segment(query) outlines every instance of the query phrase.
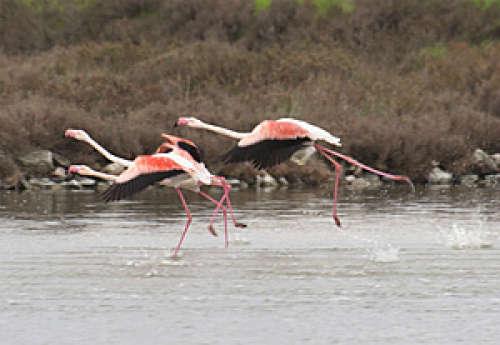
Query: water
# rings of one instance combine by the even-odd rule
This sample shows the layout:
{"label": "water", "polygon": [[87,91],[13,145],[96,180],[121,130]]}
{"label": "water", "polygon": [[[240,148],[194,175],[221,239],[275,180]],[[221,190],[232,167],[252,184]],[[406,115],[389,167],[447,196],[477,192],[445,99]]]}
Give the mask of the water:
{"label": "water", "polygon": [[500,344],[500,193],[498,189],[454,189],[420,190],[413,196],[404,189],[358,193],[343,191],[340,209],[343,230],[336,229],[330,216],[331,201],[327,191],[302,189],[246,191],[234,192],[233,199],[238,218],[248,223],[248,228],[231,232],[230,248],[223,249],[222,225],[218,223],[219,237],[211,237],[206,228],[210,212],[205,201],[188,194],[194,220],[180,259],[169,259],[169,252],[176,244],[184,223],[183,211],[172,192],[156,189],[145,192],[133,201],[110,204],[101,203],[92,191],[0,193],[0,344],[341,344]]}

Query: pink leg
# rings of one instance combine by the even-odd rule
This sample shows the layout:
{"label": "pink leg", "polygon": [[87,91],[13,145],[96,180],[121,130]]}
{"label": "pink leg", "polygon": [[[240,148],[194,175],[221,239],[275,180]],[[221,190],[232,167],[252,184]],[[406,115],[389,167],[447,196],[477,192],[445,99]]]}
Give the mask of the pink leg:
{"label": "pink leg", "polygon": [[332,210],[333,218],[335,223],[339,228],[341,225],[341,223],[337,213],[338,190],[339,189],[341,174],[342,176],[342,168],[341,164],[340,164],[331,157],[321,150],[319,150],[320,154],[321,154],[334,165],[335,169],[335,182],[333,190],[333,212]]}
{"label": "pink leg", "polygon": [[178,244],[176,247],[172,256],[176,257],[185,238],[190,225],[192,221],[192,217],[184,197],[180,188],[176,188],[176,190],[179,196],[181,202],[185,210],[187,218],[187,221],[185,227]]}
{"label": "pink leg", "polygon": [[243,228],[247,227],[247,225],[243,223],[237,222],[235,218],[233,209],[232,207],[229,192],[230,194],[231,186],[224,180],[223,179],[223,183],[226,194],[226,201],[228,208],[229,212],[235,227],[242,228]]}
{"label": "pink leg", "polygon": [[225,244],[225,248],[228,248],[229,242],[229,238],[227,222],[227,214],[224,209],[223,212],[225,213],[223,214],[224,222],[224,226]]}
{"label": "pink leg", "polygon": [[[222,204],[225,199],[229,210],[229,213],[233,222],[234,226],[240,228],[244,228],[248,225],[236,221],[231,203],[229,194],[231,189],[231,186],[227,183],[223,177],[218,177],[219,181],[221,185],[224,190],[224,194],[220,201],[218,202]],[[214,210],[210,220],[210,222],[213,222],[213,220],[218,213],[219,208],[221,208],[221,206],[217,206]]]}
{"label": "pink leg", "polygon": [[342,159],[348,162],[365,170],[392,180],[400,181],[404,181],[408,183],[413,191],[415,191],[414,185],[409,177],[402,175],[395,175],[383,172],[379,170],[370,167],[350,157],[340,153],[326,148],[318,144],[315,144],[315,148],[319,150],[318,151],[332,155]]}
{"label": "pink leg", "polygon": [[[220,205],[223,201],[218,201],[207,194],[201,191],[200,190],[199,194],[213,203],[218,207],[222,209],[224,219],[227,220],[227,211],[225,207]],[[214,221],[214,217],[211,217],[210,222],[208,228],[209,231],[212,235],[217,236],[217,234],[215,230],[213,225]]]}

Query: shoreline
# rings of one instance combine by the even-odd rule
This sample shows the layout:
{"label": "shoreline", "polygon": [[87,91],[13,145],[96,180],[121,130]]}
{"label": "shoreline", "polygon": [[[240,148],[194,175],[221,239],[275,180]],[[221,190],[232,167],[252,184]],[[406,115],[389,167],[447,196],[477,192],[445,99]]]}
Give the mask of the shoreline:
{"label": "shoreline", "polygon": [[[251,173],[256,170],[247,165],[234,168],[231,175],[231,167],[226,167],[222,170],[229,173],[222,174],[235,190],[269,188],[267,189],[292,188],[302,187],[309,188],[318,188],[330,187],[334,182],[335,174],[331,171],[324,172],[320,169],[311,168],[312,172],[307,175],[302,172],[292,174],[286,170],[293,170],[281,167],[282,174],[274,174],[264,170]],[[4,180],[0,179],[0,191],[14,190],[18,191],[31,190],[103,190],[112,184],[108,181],[104,181],[88,177],[70,174],[65,167],[56,167],[52,174],[30,177],[23,175],[18,175],[15,181],[13,177]],[[429,174],[432,180],[414,182],[415,186],[420,188],[438,186],[445,188],[457,187],[478,188],[494,188],[500,185],[500,172],[481,175],[472,172],[457,176],[442,170],[438,167],[434,167]],[[390,181],[370,173],[363,173],[357,170],[350,169],[344,169],[340,184],[341,188],[357,191],[372,190],[381,190],[400,185],[404,188],[408,184]],[[104,170],[109,172],[108,164]]]}
{"label": "shoreline", "polygon": [[[4,169],[11,163],[10,171],[0,174],[0,190],[51,189],[74,189],[97,188],[101,186],[108,186],[109,182],[97,180],[93,178],[71,174],[68,170],[71,165],[77,163],[57,153],[47,150],[36,150],[18,158],[16,162],[10,157],[0,152],[0,159],[6,163]],[[287,162],[265,170],[258,170],[247,163],[231,164],[218,168],[208,167],[216,175],[224,176],[232,185],[242,188],[275,187],[292,185],[321,186],[333,181],[335,177],[333,169],[320,157],[312,157],[303,167]],[[476,149],[470,158],[473,163],[468,171],[458,175],[447,171],[436,161],[432,162],[425,179],[416,179],[412,181],[415,185],[464,185],[469,187],[494,186],[500,183],[500,153],[490,155],[480,149]],[[379,188],[396,183],[385,179],[374,174],[366,172],[343,161],[338,160],[343,165],[341,183],[357,190]],[[90,164],[92,168],[113,175],[119,175],[125,168],[116,163],[100,164],[95,162]],[[87,161],[93,156],[89,155]]]}

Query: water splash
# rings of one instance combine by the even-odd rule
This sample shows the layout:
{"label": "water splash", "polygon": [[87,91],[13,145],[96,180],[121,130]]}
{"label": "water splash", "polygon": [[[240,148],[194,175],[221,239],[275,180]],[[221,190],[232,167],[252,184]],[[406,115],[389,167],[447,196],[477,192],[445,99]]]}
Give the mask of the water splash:
{"label": "water splash", "polygon": [[249,245],[251,241],[246,238],[237,233],[235,233],[230,241],[231,244],[238,246],[242,246]]}
{"label": "water splash", "polygon": [[369,260],[378,263],[391,263],[400,261],[399,252],[400,254],[400,249],[389,244],[382,247],[378,246],[371,249],[369,253],[370,253]]}
{"label": "water splash", "polygon": [[461,225],[454,223],[450,229],[441,231],[444,237],[445,243],[447,246],[453,249],[477,249],[492,248],[492,243],[487,239],[489,232],[484,227],[484,222],[479,222],[477,226],[461,224]]}

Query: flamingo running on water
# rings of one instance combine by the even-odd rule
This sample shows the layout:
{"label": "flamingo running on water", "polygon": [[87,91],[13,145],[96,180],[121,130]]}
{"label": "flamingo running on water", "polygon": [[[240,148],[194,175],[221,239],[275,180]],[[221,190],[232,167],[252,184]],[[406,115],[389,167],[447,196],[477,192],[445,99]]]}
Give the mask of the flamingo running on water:
{"label": "flamingo running on water", "polygon": [[406,181],[414,189],[413,184],[408,176],[389,174],[365,165],[350,157],[320,145],[317,141],[324,141],[335,146],[341,146],[340,138],[334,136],[324,129],[301,120],[290,118],[283,118],[276,120],[266,120],[257,125],[251,132],[239,132],[206,123],[194,117],[180,117],[173,126],[184,126],[208,130],[226,136],[239,140],[237,144],[228,152],[224,156],[224,162],[231,163],[250,161],[256,168],[264,169],[281,163],[289,159],[300,165],[304,165],[313,153],[318,152],[334,165],[336,178],[333,189],[333,218],[337,226],[341,224],[337,212],[338,190],[343,167],[333,157],[337,157],[372,173],[397,181]]}
{"label": "flamingo running on water", "polygon": [[[99,152],[112,161],[128,168],[118,176],[98,172],[82,165],[72,165],[69,172],[103,179],[115,182],[103,195],[106,201],[120,200],[136,193],[157,182],[161,184],[175,188],[187,215],[187,222],[179,242],[172,256],[176,256],[184,240],[190,225],[192,217],[180,188],[191,190],[214,203],[216,206],[209,222],[209,229],[212,234],[216,235],[213,224],[219,209],[223,211],[225,230],[225,246],[228,247],[228,241],[226,209],[222,204],[226,201],[235,227],[245,227],[245,224],[236,222],[232,209],[229,196],[230,186],[223,177],[213,175],[207,170],[202,162],[199,150],[191,141],[173,136],[161,134],[166,141],[157,149],[155,154],[138,156],[133,162],[113,155],[96,142],[84,130],[66,130],[65,135],[88,143]],[[218,201],[200,190],[199,185],[211,185],[223,187],[224,191],[222,198]]]}

